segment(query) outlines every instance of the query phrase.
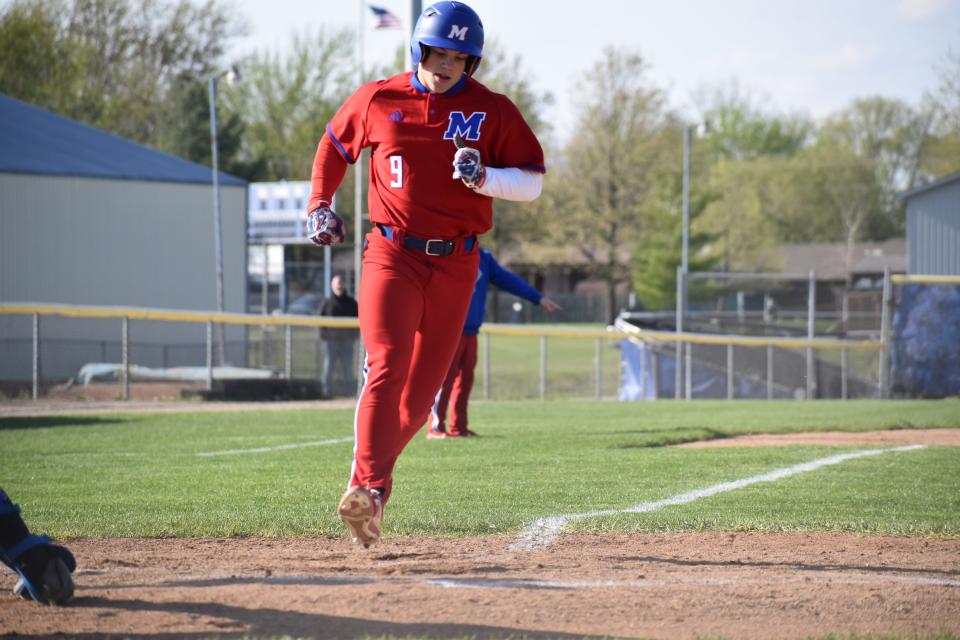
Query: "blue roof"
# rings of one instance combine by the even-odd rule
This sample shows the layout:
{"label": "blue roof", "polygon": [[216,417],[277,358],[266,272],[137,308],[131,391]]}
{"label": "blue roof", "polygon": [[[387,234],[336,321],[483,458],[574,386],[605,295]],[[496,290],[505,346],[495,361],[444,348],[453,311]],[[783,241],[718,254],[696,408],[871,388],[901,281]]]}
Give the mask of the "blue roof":
{"label": "blue roof", "polygon": [[[186,183],[211,184],[212,173],[210,168],[148,147],[50,112],[0,93],[0,173],[18,173]],[[225,185],[247,185],[246,180],[220,172],[220,184]]]}
{"label": "blue roof", "polygon": [[960,179],[960,171],[953,174],[947,175],[928,183],[915,188],[911,190],[898,193],[897,197],[902,200],[905,200],[932,190],[938,189],[946,185],[954,182]]}

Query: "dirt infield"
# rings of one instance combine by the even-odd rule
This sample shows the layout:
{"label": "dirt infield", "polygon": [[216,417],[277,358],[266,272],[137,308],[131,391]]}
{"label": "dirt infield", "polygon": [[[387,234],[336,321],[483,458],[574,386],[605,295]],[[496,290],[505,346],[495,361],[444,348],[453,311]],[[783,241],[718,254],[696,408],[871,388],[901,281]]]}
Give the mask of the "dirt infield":
{"label": "dirt infield", "polygon": [[[13,635],[83,634],[104,637],[242,637],[351,638],[368,634],[425,637],[569,637],[600,636],[674,638],[717,635],[734,638],[788,638],[837,634],[960,632],[960,540],[813,534],[695,533],[626,535],[565,535],[543,550],[511,550],[512,538],[496,537],[460,540],[392,539],[366,552],[341,539],[145,539],[77,540],[70,543],[79,560],[76,602],[65,608],[46,608],[0,594],[0,632]],[[6,591],[14,582],[5,575],[0,584]]]}
{"label": "dirt infield", "polygon": [[682,444],[676,446],[683,448],[804,445],[819,446],[897,446],[901,445],[960,446],[960,429],[945,428],[947,429],[907,429],[864,432],[824,432],[781,434],[759,434],[709,440]]}
{"label": "dirt infield", "polygon": [[[79,563],[76,600],[66,608],[50,608],[16,600],[9,592],[14,582],[12,574],[0,574],[0,633],[23,636],[160,637],[166,638],[255,637],[336,638],[389,635],[405,637],[507,637],[790,638],[893,633],[922,636],[947,631],[960,635],[960,539],[797,533],[782,534],[710,532],[675,534],[564,534],[543,548],[519,549],[516,536],[461,539],[388,539],[372,550],[359,550],[344,539],[121,539],[69,541]],[[791,444],[891,446],[905,444],[960,446],[960,429],[744,436],[682,446],[777,446]],[[0,403],[0,416],[144,410],[250,410],[252,403],[110,402],[60,400],[41,404],[24,401]],[[283,403],[279,406],[350,406],[350,403]]]}

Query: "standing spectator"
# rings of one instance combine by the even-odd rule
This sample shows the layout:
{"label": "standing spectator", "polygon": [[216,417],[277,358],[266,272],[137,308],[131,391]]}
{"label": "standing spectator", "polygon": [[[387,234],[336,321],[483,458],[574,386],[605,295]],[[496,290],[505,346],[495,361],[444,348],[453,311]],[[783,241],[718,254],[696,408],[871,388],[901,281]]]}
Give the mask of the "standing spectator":
{"label": "standing spectator", "polygon": [[[328,396],[340,395],[351,396],[355,394],[354,362],[354,349],[358,330],[353,328],[342,328],[322,327],[320,333],[325,345],[323,372],[323,391]],[[334,275],[331,280],[331,291],[333,295],[325,300],[320,309],[319,316],[358,318],[358,303],[346,290],[344,279],[341,275]],[[335,369],[340,371],[339,393],[335,392],[334,385]]]}
{"label": "standing spectator", "polygon": [[[549,313],[560,309],[559,305],[515,274],[502,267],[488,251],[480,249],[480,264],[466,322],[458,347],[444,381],[436,397],[432,413],[431,428],[426,432],[429,439],[476,436],[468,427],[467,407],[474,380],[474,370],[477,360],[477,335],[484,320],[487,299],[488,285],[492,284],[513,294],[540,306]],[[445,426],[447,409],[452,399],[449,430]]]}

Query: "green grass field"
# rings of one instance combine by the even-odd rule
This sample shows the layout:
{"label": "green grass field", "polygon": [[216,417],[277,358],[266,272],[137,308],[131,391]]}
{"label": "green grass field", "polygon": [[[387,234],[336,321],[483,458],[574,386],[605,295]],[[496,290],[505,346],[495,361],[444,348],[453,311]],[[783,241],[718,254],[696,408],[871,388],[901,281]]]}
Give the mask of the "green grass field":
{"label": "green grass field", "polygon": [[[537,517],[624,508],[866,447],[841,448],[810,446],[751,448],[679,449],[663,445],[740,434],[960,427],[960,401],[755,402],[631,403],[580,401],[474,403],[471,425],[483,438],[429,442],[419,435],[401,457],[385,524],[387,535],[452,536],[519,533]],[[133,536],[340,536],[343,532],[333,507],[345,487],[351,459],[352,410],[273,410],[248,412],[135,414],[0,418],[0,484],[24,509],[33,527],[59,538]],[[960,536],[960,458],[955,447],[930,447],[861,458],[772,482],[765,482],[649,513],[586,518],[570,526],[595,531],[816,530],[946,536]],[[268,451],[201,455],[273,447]]]}

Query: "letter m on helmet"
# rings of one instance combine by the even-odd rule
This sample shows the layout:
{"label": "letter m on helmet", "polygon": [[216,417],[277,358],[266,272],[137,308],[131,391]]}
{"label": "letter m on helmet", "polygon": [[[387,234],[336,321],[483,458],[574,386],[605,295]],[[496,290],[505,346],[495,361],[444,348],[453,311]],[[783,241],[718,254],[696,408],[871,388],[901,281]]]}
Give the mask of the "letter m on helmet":
{"label": "letter m on helmet", "polygon": [[465,41],[469,27],[467,26],[461,27],[457,25],[453,24],[447,39],[457,39],[461,41]]}
{"label": "letter m on helmet", "polygon": [[449,114],[448,127],[442,138],[448,140],[453,140],[458,133],[467,140],[471,141],[475,141],[479,140],[481,126],[486,114],[485,112],[472,112],[469,117],[465,117],[464,113],[459,111],[453,111]]}

